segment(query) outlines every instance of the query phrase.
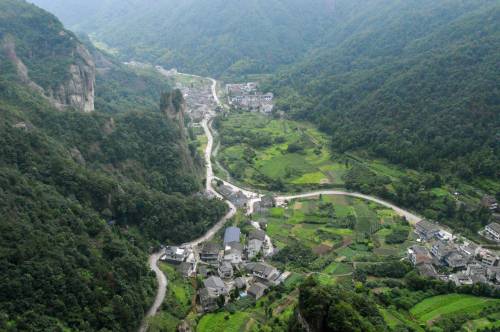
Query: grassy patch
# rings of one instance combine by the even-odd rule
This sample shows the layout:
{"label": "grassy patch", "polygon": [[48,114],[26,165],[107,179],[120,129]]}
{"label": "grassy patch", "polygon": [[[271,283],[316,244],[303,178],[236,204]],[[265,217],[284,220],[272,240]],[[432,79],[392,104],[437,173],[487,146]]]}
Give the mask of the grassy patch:
{"label": "grassy patch", "polygon": [[226,312],[219,312],[221,313],[208,314],[202,317],[197,327],[197,332],[211,332],[215,331],[236,332],[242,331],[247,322],[249,318],[249,314],[245,312],[238,312],[234,314],[224,313]]}
{"label": "grassy patch", "polygon": [[413,307],[410,312],[415,318],[424,323],[431,321],[444,315],[461,312],[466,312],[470,313],[474,311],[480,310],[488,306],[496,303],[500,303],[500,300],[496,299],[478,297],[469,295],[457,294],[450,294],[446,295],[436,296],[424,300]]}

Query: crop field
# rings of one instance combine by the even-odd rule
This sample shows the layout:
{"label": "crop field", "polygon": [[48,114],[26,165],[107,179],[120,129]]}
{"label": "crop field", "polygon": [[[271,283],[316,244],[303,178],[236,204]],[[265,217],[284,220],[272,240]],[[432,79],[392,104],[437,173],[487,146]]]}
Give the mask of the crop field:
{"label": "crop field", "polygon": [[470,295],[456,294],[449,294],[447,295],[435,296],[424,300],[413,307],[410,311],[411,314],[422,323],[427,323],[443,316],[451,314],[466,313],[471,314],[480,312],[483,308],[500,303],[500,299],[483,298]]}
{"label": "crop field", "polygon": [[[385,243],[385,236],[389,235],[394,229],[403,227],[399,218],[393,211],[363,200],[349,197],[332,195],[323,195],[319,197],[310,199],[300,199],[290,202],[287,207],[278,207],[270,209],[262,215],[255,215],[256,219],[263,218],[267,219],[267,232],[278,248],[283,248],[294,243],[299,243],[309,248],[320,255],[331,252],[337,256],[339,262],[331,264],[322,272],[333,275],[342,275],[352,272],[352,264],[348,263],[361,257],[374,255],[383,256],[405,256],[406,248],[414,242],[411,234],[404,243],[392,244]],[[338,264],[344,260],[347,264]]]}
{"label": "crop field", "polygon": [[[250,113],[231,113],[228,117],[221,120],[219,132],[221,136],[222,147],[218,157],[220,161],[231,173],[236,179],[257,187],[263,187],[273,181],[281,181],[286,185],[298,186],[305,185],[327,185],[344,186],[343,176],[349,168],[339,160],[335,160],[329,148],[329,142],[325,135],[316,130],[313,126],[288,120],[274,119],[260,114]],[[248,155],[253,155],[253,159],[249,159]]]}

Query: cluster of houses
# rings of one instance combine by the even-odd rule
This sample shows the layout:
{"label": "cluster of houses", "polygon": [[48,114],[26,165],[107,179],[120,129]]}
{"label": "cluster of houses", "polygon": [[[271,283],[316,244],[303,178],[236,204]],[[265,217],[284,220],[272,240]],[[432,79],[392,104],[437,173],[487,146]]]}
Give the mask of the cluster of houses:
{"label": "cluster of houses", "polygon": [[255,299],[262,297],[269,288],[277,285],[284,281],[289,273],[283,273],[271,265],[263,261],[263,257],[273,253],[268,250],[272,245],[269,238],[262,229],[254,228],[246,234],[244,246],[241,240],[242,236],[240,228],[232,226],[225,229],[222,247],[218,243],[208,242],[204,243],[200,251],[197,275],[203,279],[203,287],[198,292],[200,309],[204,312],[209,312],[215,310],[228,301],[231,293],[237,297],[244,297],[249,296]]}
{"label": "cluster of houses", "polygon": [[272,93],[266,93],[264,94],[258,91],[258,87],[257,83],[251,82],[240,84],[226,84],[226,91],[228,98],[228,103],[236,107],[253,111],[260,111],[261,113],[268,114],[272,112],[273,108],[273,99],[274,97]]}
{"label": "cluster of houses", "polygon": [[445,230],[438,225],[428,221],[422,220],[416,224],[415,230],[420,239],[421,244],[412,246],[408,250],[408,258],[416,268],[420,274],[431,277],[439,278],[446,281],[453,281],[457,286],[462,285],[470,285],[479,282],[499,286],[500,284],[500,259],[497,254],[465,240],[458,241],[451,233]]}
{"label": "cluster of houses", "polygon": [[229,301],[230,298],[247,297],[258,299],[263,296],[270,287],[278,285],[288,277],[289,273],[283,273],[273,266],[265,262],[264,258],[273,255],[273,248],[271,240],[264,230],[260,228],[261,223],[252,222],[253,227],[243,237],[240,228],[232,226],[225,229],[222,244],[214,242],[206,242],[195,248],[188,246],[165,246],[161,260],[175,265],[179,273],[186,277],[198,277],[203,280],[201,289],[197,290],[199,312],[208,312],[216,310]]}

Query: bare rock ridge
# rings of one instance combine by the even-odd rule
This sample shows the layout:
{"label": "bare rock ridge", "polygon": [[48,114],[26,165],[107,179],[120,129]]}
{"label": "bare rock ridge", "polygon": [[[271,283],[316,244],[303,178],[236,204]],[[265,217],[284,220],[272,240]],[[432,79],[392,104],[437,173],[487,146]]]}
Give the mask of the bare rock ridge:
{"label": "bare rock ridge", "polygon": [[77,44],[72,53],[72,62],[67,69],[69,78],[60,84],[55,88],[44,88],[32,80],[29,75],[29,69],[21,59],[17,56],[16,49],[15,39],[7,37],[3,39],[1,48],[7,57],[14,65],[17,71],[17,75],[20,81],[44,97],[54,106],[60,110],[64,110],[68,108],[73,108],[86,113],[94,111],[95,77],[96,73],[94,61],[86,48],[81,44]]}
{"label": "bare rock ridge", "polygon": [[47,91],[49,97],[55,101],[58,108],[63,109],[68,106],[73,107],[84,112],[90,112],[94,111],[95,72],[95,64],[90,54],[84,46],[79,44],[76,48],[74,56],[76,62],[69,66],[69,70],[70,76],[69,80],[62,84],[54,91],[51,90]]}
{"label": "bare rock ridge", "polygon": [[183,164],[187,169],[191,170],[193,174],[196,174],[196,165],[189,151],[187,136],[185,125],[185,116],[187,108],[187,105],[182,93],[178,88],[171,91],[163,93],[161,97],[160,106],[161,111],[174,123],[178,126],[180,137],[179,141],[183,152],[181,156]]}

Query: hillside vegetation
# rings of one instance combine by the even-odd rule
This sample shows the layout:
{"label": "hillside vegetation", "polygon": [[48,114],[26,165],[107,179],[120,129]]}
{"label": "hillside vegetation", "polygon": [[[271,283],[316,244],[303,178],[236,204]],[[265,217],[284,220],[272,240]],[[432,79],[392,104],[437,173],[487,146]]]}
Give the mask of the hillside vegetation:
{"label": "hillside vegetation", "polygon": [[[0,216],[0,331],[135,331],[154,297],[155,281],[147,265],[147,254],[151,247],[160,243],[181,242],[200,235],[224,213],[226,207],[222,202],[202,199],[192,194],[201,189],[201,180],[196,172],[201,166],[186,167],[185,161],[195,157],[187,148],[180,127],[159,110],[161,92],[169,88],[159,76],[128,70],[106,55],[100,55],[110,69],[97,73],[96,112],[87,113],[71,108],[60,111],[22,76],[9,48],[1,48],[0,53]],[[8,0],[0,2],[0,40],[14,40],[19,58],[27,67],[27,77],[41,85],[66,76],[71,64],[79,63],[78,53],[70,50],[78,48],[90,54],[72,33],[65,30],[53,16],[23,1]],[[143,89],[157,92],[142,95],[133,84],[144,85]],[[155,106],[148,110],[142,101],[146,101]],[[98,68],[104,68],[93,54]],[[37,79],[37,73],[43,73],[43,81]],[[63,78],[59,86],[67,87]],[[109,89],[100,92],[99,85]]]}
{"label": "hillside vegetation", "polygon": [[272,84],[282,101],[279,106],[298,118],[313,121],[324,131],[331,135],[334,149],[342,152],[362,149],[393,162],[415,169],[456,174],[465,179],[484,177],[500,178],[500,143],[498,134],[500,128],[498,79],[500,72],[498,57],[500,50],[500,7],[496,1],[403,1],[399,2],[379,0],[364,2],[357,13],[334,28],[324,48],[311,53],[297,64],[281,73]]}
{"label": "hillside vegetation", "polygon": [[193,0],[182,1],[168,0],[134,0],[125,2],[116,0],[100,1],[85,1],[35,0],[33,2],[53,12],[72,28],[91,34],[95,39],[118,51],[123,60],[139,59],[198,74],[220,76],[229,76],[267,72],[275,70],[280,65],[292,63],[324,34],[324,25],[334,17],[335,1],[309,0],[253,0],[249,1]]}

